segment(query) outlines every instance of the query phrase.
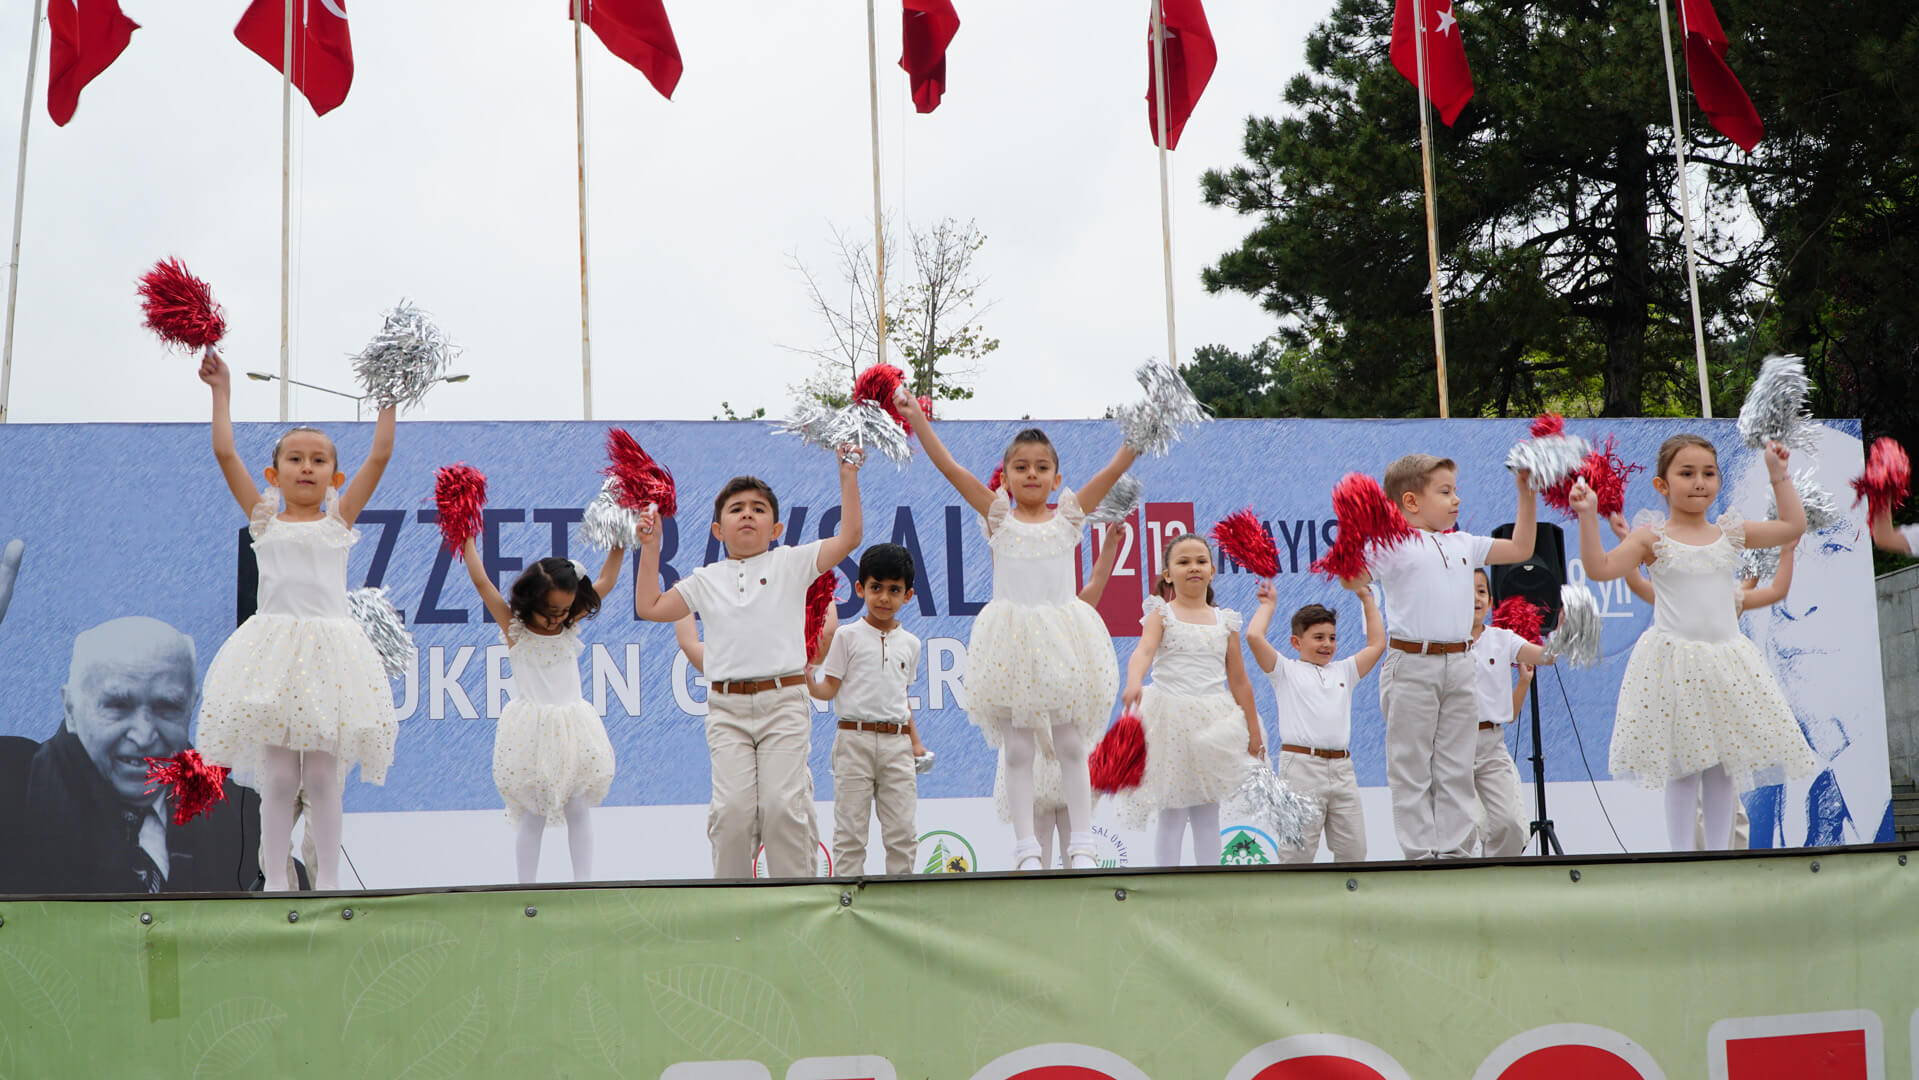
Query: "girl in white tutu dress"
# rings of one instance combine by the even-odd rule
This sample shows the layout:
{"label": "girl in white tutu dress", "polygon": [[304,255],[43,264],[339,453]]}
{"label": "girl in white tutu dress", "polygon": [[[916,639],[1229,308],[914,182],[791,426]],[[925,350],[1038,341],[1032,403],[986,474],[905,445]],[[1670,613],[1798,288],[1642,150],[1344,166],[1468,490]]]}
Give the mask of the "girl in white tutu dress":
{"label": "girl in white tutu dress", "polygon": [[1694,850],[1696,807],[1703,806],[1706,849],[1729,847],[1736,792],[1814,772],[1818,766],[1782,691],[1754,643],[1740,634],[1741,587],[1737,574],[1744,548],[1780,546],[1802,535],[1807,519],[1787,471],[1788,451],[1769,444],[1765,459],[1780,520],[1747,523],[1732,509],[1707,522],[1722,482],[1713,444],[1698,435],[1676,435],[1661,445],[1653,485],[1668,502],[1669,516],[1634,529],[1612,552],[1603,551],[1593,491],[1580,482],[1569,500],[1580,517],[1581,556],[1589,579],[1613,580],[1646,563],[1656,599],[1653,624],[1636,643],[1621,684],[1610,750],[1610,772],[1665,791],[1670,849]]}
{"label": "girl in white tutu dress", "polygon": [[603,800],[614,777],[615,757],[601,715],[583,696],[579,660],[583,647],[577,624],[598,613],[602,599],[619,581],[625,549],[611,547],[597,580],[588,580],[585,565],[564,558],[546,557],[525,568],[504,598],[488,575],[473,539],[466,540],[462,555],[471,579],[507,644],[512,676],[511,697],[497,724],[492,769],[509,825],[516,830],[516,869],[520,883],[535,881],[546,826],[566,822],[574,881],[591,880],[592,841],[589,810]]}
{"label": "girl in white tutu dress", "polygon": [[[1092,742],[1108,723],[1117,687],[1117,662],[1109,636],[1098,614],[1075,595],[1075,554],[1085,519],[1082,502],[1096,506],[1135,458],[1125,446],[1077,492],[1062,488],[1056,451],[1043,432],[1035,428],[1018,432],[1002,458],[1004,490],[995,492],[953,460],[910,394],[901,389],[894,401],[937,468],[982,518],[993,556],[994,597],[975,619],[969,645],[966,684],[969,717],[994,747],[1005,746],[1007,803],[1016,838],[1015,869],[1040,869],[1041,857],[1033,826],[1033,773],[1037,729],[1048,729],[1061,771],[1061,784],[1071,833],[1066,850],[1068,869],[1096,866],[1087,760]],[[1057,510],[1047,503],[1057,491]]]}
{"label": "girl in white tutu dress", "polygon": [[[1120,818],[1132,828],[1145,828],[1148,818],[1157,812],[1155,855],[1158,866],[1178,865],[1186,832],[1190,826],[1197,865],[1217,865],[1221,851],[1218,802],[1241,785],[1250,767],[1265,756],[1263,733],[1240,649],[1241,617],[1236,611],[1215,607],[1211,584],[1216,571],[1209,544],[1199,535],[1185,534],[1170,540],[1164,551],[1155,595],[1145,600],[1141,637],[1130,661],[1123,703],[1138,710],[1147,750],[1142,783],[1118,796]],[[1153,682],[1141,686],[1150,666]]]}
{"label": "girl in white tutu dress", "polygon": [[259,570],[257,612],[232,634],[210,664],[204,685],[195,743],[206,761],[233,767],[237,779],[255,784],[261,792],[262,862],[268,891],[285,891],[295,801],[304,789],[317,866],[310,868],[315,889],[336,889],[344,779],[356,763],[363,781],[379,785],[392,761],[398,726],[389,682],[378,653],[347,607],[348,552],[360,535],[351,527],[378,484],[393,450],[396,414],[393,405],[380,410],[369,455],[344,491],[335,446],[323,432],[299,426],[280,436],[264,474],[268,488],[257,488],[235,446],[230,414],[230,371],[217,354],[208,350],[198,374],[212,389],[212,439],[215,457],[236,500],[248,515]]}

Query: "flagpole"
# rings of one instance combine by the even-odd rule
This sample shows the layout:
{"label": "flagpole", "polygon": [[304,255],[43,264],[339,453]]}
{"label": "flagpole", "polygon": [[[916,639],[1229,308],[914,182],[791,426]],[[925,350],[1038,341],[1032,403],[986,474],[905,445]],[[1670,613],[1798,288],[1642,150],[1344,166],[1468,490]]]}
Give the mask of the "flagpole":
{"label": "flagpole", "polygon": [[886,343],[887,331],[885,289],[885,244],[883,217],[877,75],[876,15],[874,0],[867,0],[869,60],[869,104],[871,135],[875,243],[875,280],[878,309],[877,324],[878,339],[877,350],[878,363],[885,364],[887,357]]}
{"label": "flagpole", "polygon": [[282,217],[280,284],[279,419],[283,423],[289,420],[290,334],[290,130],[292,103],[292,79],[294,30],[294,0],[287,0],[284,13],[283,44],[282,187],[281,191]]}
{"label": "flagpole", "polygon": [[36,75],[40,29],[44,8],[44,0],[35,0],[23,106],[17,167],[7,302],[4,349],[0,354],[0,423],[6,422],[8,415],[18,276],[19,271],[28,142]]}
{"label": "flagpole", "polygon": [[1675,157],[1677,164],[1692,322],[1702,418],[1712,418],[1707,362],[1697,278],[1694,232],[1690,212],[1690,201],[1686,154],[1666,0],[1659,0],[1663,48],[1672,119]]}
{"label": "flagpole", "polygon": [[1439,414],[1440,418],[1449,418],[1449,391],[1446,370],[1443,306],[1437,250],[1436,204],[1429,115],[1430,94],[1426,40],[1426,19],[1425,0],[1411,0],[1417,25],[1415,36],[1419,82],[1417,89],[1420,126],[1422,169],[1433,317]]}
{"label": "flagpole", "polygon": [[1175,302],[1173,270],[1167,147],[1169,127],[1168,96],[1166,77],[1163,0],[1153,0],[1152,27],[1156,117],[1158,122],[1156,142],[1158,158],[1162,233],[1164,296],[1168,350],[1167,363],[1176,368],[1180,359],[1176,345]]}
{"label": "flagpole", "polygon": [[593,420],[591,370],[588,212],[588,201],[586,179],[586,129],[584,115],[583,61],[583,27],[584,9],[588,0],[574,0],[573,9],[575,59],[577,180],[578,184],[581,314],[581,352],[583,419]]}

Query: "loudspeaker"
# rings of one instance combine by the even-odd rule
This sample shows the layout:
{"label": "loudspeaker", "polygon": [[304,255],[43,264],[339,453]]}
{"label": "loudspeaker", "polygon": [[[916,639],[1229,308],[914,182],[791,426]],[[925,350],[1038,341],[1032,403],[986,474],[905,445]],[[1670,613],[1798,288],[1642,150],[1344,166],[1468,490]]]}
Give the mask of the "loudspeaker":
{"label": "loudspeaker", "polygon": [[[1556,628],[1563,606],[1561,590],[1567,579],[1564,534],[1559,526],[1549,522],[1537,523],[1536,539],[1533,556],[1520,563],[1487,567],[1494,605],[1511,596],[1522,596],[1543,610],[1542,634]],[[1509,522],[1493,530],[1492,536],[1499,539],[1509,539],[1515,527]]]}
{"label": "loudspeaker", "polygon": [[242,624],[257,611],[258,571],[257,559],[253,547],[250,527],[241,527],[238,534],[236,602],[236,626]]}

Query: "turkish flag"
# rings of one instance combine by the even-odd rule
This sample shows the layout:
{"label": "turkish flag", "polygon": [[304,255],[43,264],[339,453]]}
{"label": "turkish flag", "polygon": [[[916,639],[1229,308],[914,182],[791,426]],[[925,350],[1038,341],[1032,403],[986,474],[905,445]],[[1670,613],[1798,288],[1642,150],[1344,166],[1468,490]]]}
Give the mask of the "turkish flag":
{"label": "turkish flag", "polygon": [[1700,107],[1715,128],[1733,142],[1750,153],[1764,135],[1763,124],[1747,94],[1726,62],[1729,41],[1709,0],[1680,0],[1680,13],[1688,75]]}
{"label": "turkish flag", "polygon": [[569,18],[576,2],[584,5],[584,21],[613,54],[638,69],[662,96],[670,100],[683,71],[681,56],[662,0],[569,0]]}
{"label": "turkish flag", "polygon": [[1389,57],[1395,69],[1416,86],[1420,83],[1419,76],[1414,8],[1418,7],[1425,21],[1425,43],[1427,67],[1426,95],[1433,103],[1442,121],[1450,127],[1474,93],[1473,81],[1464,50],[1460,28],[1456,20],[1454,0],[1397,0]]}
{"label": "turkish flag", "polygon": [[[1183,128],[1213,74],[1217,61],[1216,47],[1200,0],[1161,0],[1160,9],[1164,32],[1168,137],[1165,143],[1166,150],[1176,149]],[[1159,145],[1158,90],[1153,52],[1154,40],[1153,29],[1149,21],[1148,44],[1148,64],[1149,84],[1147,95],[1149,130]]]}
{"label": "turkish flag", "polygon": [[903,51],[899,66],[910,74],[913,100],[919,113],[930,113],[940,104],[946,84],[946,50],[955,36],[960,22],[951,0],[904,0]]}
{"label": "turkish flag", "polygon": [[[304,94],[315,114],[321,117],[344,102],[353,78],[353,62],[345,0],[292,0],[294,23],[291,82]],[[287,0],[253,0],[234,30],[236,39],[280,71],[285,54]]]}
{"label": "turkish flag", "polygon": [[119,57],[129,43],[132,31],[140,27],[121,12],[117,0],[77,0],[51,0],[47,13],[51,37],[48,111],[55,124],[65,126],[75,113],[80,92]]}

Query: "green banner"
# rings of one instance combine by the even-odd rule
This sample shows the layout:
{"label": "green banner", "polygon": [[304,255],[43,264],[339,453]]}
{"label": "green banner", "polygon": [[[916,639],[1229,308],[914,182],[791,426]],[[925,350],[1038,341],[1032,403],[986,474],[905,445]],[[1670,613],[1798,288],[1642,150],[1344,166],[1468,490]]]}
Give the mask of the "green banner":
{"label": "green banner", "polygon": [[1014,1080],[1249,1080],[1544,1077],[1902,1078],[1913,1075],[1912,1039],[1919,996],[1919,869],[1893,849],[1718,859],[1365,870],[1249,868],[1143,874],[920,878],[857,884],[664,886],[360,896],[0,902],[0,1077],[550,1077]]}

